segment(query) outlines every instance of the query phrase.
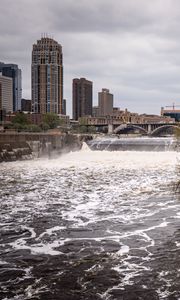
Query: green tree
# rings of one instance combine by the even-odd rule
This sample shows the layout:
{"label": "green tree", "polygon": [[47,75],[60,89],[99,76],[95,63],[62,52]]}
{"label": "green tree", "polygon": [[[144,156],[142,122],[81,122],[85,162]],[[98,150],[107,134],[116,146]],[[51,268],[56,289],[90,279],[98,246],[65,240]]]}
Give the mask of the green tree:
{"label": "green tree", "polygon": [[43,122],[43,123],[40,124],[40,128],[44,131],[46,131],[51,128],[49,126],[48,124]]}
{"label": "green tree", "polygon": [[25,131],[28,125],[23,124],[19,123],[13,123],[13,128],[18,131]]}
{"label": "green tree", "polygon": [[59,124],[60,126],[60,120],[58,116],[59,115],[57,115],[54,113],[48,113],[44,115],[43,118],[43,123],[46,123],[49,127],[51,129],[56,128]]}
{"label": "green tree", "polygon": [[26,130],[29,132],[41,132],[41,128],[37,125],[33,124],[28,125],[26,126]]}
{"label": "green tree", "polygon": [[27,118],[26,114],[25,114],[22,112],[18,112],[12,120],[12,123],[15,124],[25,125],[29,124],[29,122]]}
{"label": "green tree", "polygon": [[80,126],[79,127],[79,133],[87,133],[87,126],[82,125]]}
{"label": "green tree", "polygon": [[96,127],[94,126],[89,126],[88,128],[88,132],[91,133],[96,133]]}
{"label": "green tree", "polygon": [[79,125],[85,125],[83,126],[87,125],[87,117],[81,117],[77,120],[79,121]]}

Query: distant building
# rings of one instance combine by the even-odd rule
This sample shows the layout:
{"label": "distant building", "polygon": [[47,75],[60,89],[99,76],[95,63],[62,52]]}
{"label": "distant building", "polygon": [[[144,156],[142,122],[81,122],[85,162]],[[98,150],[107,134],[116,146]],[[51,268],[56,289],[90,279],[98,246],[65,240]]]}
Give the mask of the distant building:
{"label": "distant building", "polygon": [[110,92],[109,94],[109,90],[104,88],[104,89],[101,90],[103,91],[98,93],[98,98],[99,114],[100,116],[104,116],[111,115],[113,111],[113,96]]}
{"label": "distant building", "polygon": [[14,112],[20,110],[21,110],[21,106],[22,90],[22,82],[21,69],[19,69],[17,64],[8,64],[0,62],[0,71],[2,74],[2,76],[4,76],[12,78],[13,86],[13,110]]}
{"label": "distant building", "polygon": [[35,113],[42,113],[42,114],[50,112],[58,114],[63,114],[63,61],[62,46],[58,42],[51,38],[44,37],[39,40],[33,45],[32,56],[32,111]]}
{"label": "distant building", "polygon": [[0,122],[3,121],[3,116],[4,114],[2,108],[2,84],[0,81]]}
{"label": "distant building", "polygon": [[63,115],[66,115],[66,99],[63,99],[62,112]]}
{"label": "distant building", "polygon": [[[43,123],[43,115],[41,114],[28,113],[24,113],[25,116],[29,123],[37,125],[41,125],[39,124]],[[23,115],[23,112],[16,112],[12,113],[6,114],[5,120],[7,123],[12,122],[16,115],[20,113],[20,114],[22,113]]]}
{"label": "distant building", "polygon": [[92,88],[93,84],[92,81],[87,80],[84,78],[79,78],[81,79],[76,78],[74,79],[73,80],[73,119],[76,120],[81,117],[90,116],[92,115]]}
{"label": "distant building", "polygon": [[119,109],[116,109],[114,115],[107,116],[91,117],[84,117],[83,120],[83,124],[85,125],[89,125],[94,126],[111,124],[115,125],[120,124],[147,124],[159,124],[157,123],[164,124],[162,123],[167,124],[167,123],[171,124],[175,122],[173,118],[165,116],[151,115],[144,114],[140,115],[138,113],[134,113],[130,112],[126,109],[123,111]]}
{"label": "distant building", "polygon": [[121,113],[122,112],[119,107],[113,107],[113,115],[117,115]]}
{"label": "distant building", "polygon": [[22,98],[21,103],[21,110],[24,112],[31,112],[32,101],[31,100]]}
{"label": "distant building", "polygon": [[6,113],[13,112],[13,79],[5,76],[0,75],[0,110],[5,112]]}
{"label": "distant building", "polygon": [[92,111],[92,116],[94,117],[98,117],[99,115],[99,106],[93,106]]}
{"label": "distant building", "polygon": [[2,83],[0,81],[0,110],[2,110]]}
{"label": "distant building", "polygon": [[145,114],[141,114],[140,116],[139,114],[139,119],[140,123],[146,124],[150,123],[148,124],[157,123],[173,123],[175,122],[175,118],[172,116],[164,115],[162,114],[161,116],[157,115],[151,115]]}
{"label": "distant building", "polygon": [[176,110],[173,106],[172,109],[164,109],[164,107],[162,107],[161,110],[161,115],[164,116],[172,118],[175,118],[173,119],[177,122],[180,122],[180,110]]}
{"label": "distant building", "polygon": [[61,121],[62,124],[59,126],[69,125],[70,123],[70,117],[68,115],[60,114],[58,116]]}

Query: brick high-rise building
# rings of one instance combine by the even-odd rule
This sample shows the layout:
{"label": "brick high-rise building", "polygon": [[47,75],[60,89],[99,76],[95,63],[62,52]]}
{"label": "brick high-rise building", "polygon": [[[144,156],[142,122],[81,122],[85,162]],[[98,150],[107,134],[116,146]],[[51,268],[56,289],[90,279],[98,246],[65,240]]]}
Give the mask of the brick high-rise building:
{"label": "brick high-rise building", "polygon": [[113,96],[110,92],[109,94],[109,90],[104,88],[104,89],[101,90],[103,91],[98,93],[98,98],[99,114],[100,116],[104,116],[111,115],[113,111]]}
{"label": "brick high-rise building", "polygon": [[44,37],[39,40],[33,45],[32,56],[32,111],[35,113],[46,113],[50,112],[58,114],[63,114],[63,61],[62,46],[57,42],[53,39],[48,37]]}
{"label": "brick high-rise building", "polygon": [[84,78],[79,78],[81,79],[76,78],[74,79],[73,80],[73,118],[74,120],[78,120],[79,117],[90,116],[92,115],[92,81],[87,80]]}

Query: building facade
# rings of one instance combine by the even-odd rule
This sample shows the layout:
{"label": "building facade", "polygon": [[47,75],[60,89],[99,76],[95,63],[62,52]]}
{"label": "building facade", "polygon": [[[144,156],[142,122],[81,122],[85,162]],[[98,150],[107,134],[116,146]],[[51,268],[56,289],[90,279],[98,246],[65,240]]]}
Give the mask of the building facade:
{"label": "building facade", "polygon": [[73,80],[73,88],[72,86],[73,94],[73,118],[74,120],[78,120],[78,118],[92,115],[92,89],[93,85],[92,81],[90,81],[84,78],[79,78],[81,79],[76,78],[74,79]]}
{"label": "building facade", "polygon": [[2,83],[0,81],[0,111],[2,111]]}
{"label": "building facade", "polygon": [[102,91],[98,93],[98,100],[99,112],[99,116],[107,116],[112,114],[113,110],[113,96],[110,92],[109,94],[109,90],[104,88],[103,90],[102,88]]}
{"label": "building facade", "polygon": [[32,84],[32,111],[35,113],[40,113],[44,114],[49,112],[59,114],[63,114],[63,61],[62,46],[58,42],[51,38],[44,37],[39,40],[33,45],[32,56],[31,78]]}
{"label": "building facade", "polygon": [[156,115],[150,115],[144,114],[140,115],[137,113],[133,113],[125,109],[125,111],[121,110],[116,110],[116,114],[111,115],[107,116],[91,117],[87,117],[83,118],[84,125],[96,126],[101,125],[106,125],[111,124],[115,125],[120,124],[171,124],[175,122],[175,119],[173,118],[161,115],[162,116]]}
{"label": "building facade", "polygon": [[21,103],[21,111],[26,112],[31,112],[32,102],[31,100],[22,98]]}
{"label": "building facade", "polygon": [[98,117],[99,115],[99,106],[93,106],[92,111],[92,116],[94,117]]}
{"label": "building facade", "polygon": [[19,69],[17,64],[7,64],[0,62],[0,71],[2,74],[2,76],[6,76],[7,77],[12,78],[13,86],[13,110],[14,112],[20,110],[21,110],[22,89],[22,80],[21,69]]}
{"label": "building facade", "polygon": [[162,107],[161,110],[161,115],[164,116],[172,118],[174,118],[176,122],[180,122],[180,110],[178,110],[173,107],[170,109],[164,109],[164,107]]}
{"label": "building facade", "polygon": [[62,113],[64,115],[66,115],[66,99],[63,99]]}
{"label": "building facade", "polygon": [[13,112],[13,79],[5,76],[0,75],[0,106],[1,104],[0,110],[6,113]]}

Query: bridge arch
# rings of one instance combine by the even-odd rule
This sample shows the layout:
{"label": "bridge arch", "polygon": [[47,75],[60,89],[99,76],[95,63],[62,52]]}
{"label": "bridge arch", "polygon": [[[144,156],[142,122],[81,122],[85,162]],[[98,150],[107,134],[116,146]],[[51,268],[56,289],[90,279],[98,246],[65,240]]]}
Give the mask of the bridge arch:
{"label": "bridge arch", "polygon": [[180,127],[176,125],[172,125],[170,124],[168,125],[164,125],[157,128],[151,132],[151,136],[158,136],[158,134],[170,128],[175,129],[173,130],[178,129],[180,129]]}
{"label": "bridge arch", "polygon": [[141,126],[130,124],[122,124],[118,126],[114,131],[115,135],[116,134],[125,129],[131,129],[135,130],[137,129],[144,134],[147,134],[147,131],[143,128]]}

